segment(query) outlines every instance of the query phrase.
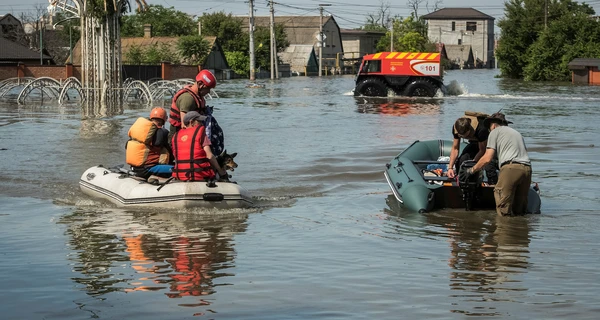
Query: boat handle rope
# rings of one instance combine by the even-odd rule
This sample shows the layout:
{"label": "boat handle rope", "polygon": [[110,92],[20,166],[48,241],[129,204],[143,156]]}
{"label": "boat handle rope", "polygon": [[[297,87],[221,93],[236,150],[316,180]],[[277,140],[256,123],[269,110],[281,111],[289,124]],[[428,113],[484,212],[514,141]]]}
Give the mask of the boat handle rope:
{"label": "boat handle rope", "polygon": [[163,187],[174,179],[174,177],[171,177],[169,178],[157,188],[157,191],[160,191]]}
{"label": "boat handle rope", "polygon": [[400,172],[404,172],[404,173],[408,179],[408,181],[409,183],[414,181],[414,180],[410,178],[411,177],[407,174],[406,170],[403,170],[398,167],[403,166],[405,165],[400,161],[399,161],[397,166],[394,168],[396,168],[398,173]]}

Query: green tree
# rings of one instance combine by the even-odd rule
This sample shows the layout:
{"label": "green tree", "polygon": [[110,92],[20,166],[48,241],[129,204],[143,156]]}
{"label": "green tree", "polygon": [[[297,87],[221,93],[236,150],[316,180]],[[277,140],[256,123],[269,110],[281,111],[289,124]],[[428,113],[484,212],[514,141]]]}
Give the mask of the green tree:
{"label": "green tree", "polygon": [[229,14],[228,15],[223,12],[218,12],[214,13],[204,13],[200,18],[202,35],[216,36],[218,38],[223,50],[227,52],[238,51],[248,51],[249,42],[248,33],[244,33],[242,30],[242,20]]}
{"label": "green tree", "polygon": [[175,10],[173,7],[167,8],[160,5],[150,5],[146,11],[140,12],[135,14],[123,16],[121,22],[121,35],[124,37],[141,37],[144,33],[144,25],[148,24],[152,25],[153,36],[179,36],[197,34],[197,25],[189,15],[183,12]]}
{"label": "green tree", "polygon": [[512,78],[540,81],[564,81],[569,80],[569,71],[567,65],[575,57],[600,58],[600,50],[596,48],[600,38],[600,23],[593,19],[594,11],[588,4],[580,4],[571,0],[553,1],[548,2],[547,20],[545,10],[545,2],[540,0],[513,0],[505,3],[505,18],[499,22],[502,32],[496,54],[501,66],[502,76]]}
{"label": "green tree", "polygon": [[249,57],[247,53],[238,51],[232,52],[225,52],[226,59],[231,69],[237,74],[242,75],[249,76],[250,62]]}
{"label": "green tree", "polygon": [[[266,27],[261,27],[259,26],[255,28],[254,36],[255,38],[255,60],[256,68],[270,70],[270,28]],[[286,35],[283,25],[275,24],[274,31],[275,29],[275,35],[277,50],[278,53],[283,50],[290,45]]]}
{"label": "green tree", "polygon": [[[435,50],[435,46],[430,43],[423,30],[425,30],[423,19],[416,19],[412,16],[402,19],[394,20],[392,25],[393,31],[394,51],[410,51],[415,52]],[[379,51],[390,51],[391,38],[392,34],[389,30],[385,36],[380,39],[376,48]]]}
{"label": "green tree", "polygon": [[125,57],[125,61],[127,64],[136,65],[141,65],[144,60],[144,50],[140,47],[142,46],[133,46],[126,52]]}
{"label": "green tree", "polygon": [[183,57],[186,64],[199,65],[203,63],[209,53],[209,51],[211,48],[209,43],[205,39],[200,36],[196,35],[190,36],[184,36],[179,38],[177,43],[177,47],[179,54]]}

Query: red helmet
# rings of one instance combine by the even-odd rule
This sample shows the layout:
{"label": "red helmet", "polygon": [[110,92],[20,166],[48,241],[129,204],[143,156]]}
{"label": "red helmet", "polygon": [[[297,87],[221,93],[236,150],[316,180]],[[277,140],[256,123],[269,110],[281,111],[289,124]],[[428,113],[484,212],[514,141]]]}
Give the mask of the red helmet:
{"label": "red helmet", "polygon": [[157,107],[155,108],[153,108],[150,113],[150,119],[154,119],[155,118],[164,120],[166,123],[167,119],[167,115],[166,112],[163,108]]}
{"label": "red helmet", "polygon": [[196,82],[202,82],[206,87],[211,88],[211,89],[216,87],[216,79],[213,73],[208,70],[205,69],[200,71],[196,77]]}

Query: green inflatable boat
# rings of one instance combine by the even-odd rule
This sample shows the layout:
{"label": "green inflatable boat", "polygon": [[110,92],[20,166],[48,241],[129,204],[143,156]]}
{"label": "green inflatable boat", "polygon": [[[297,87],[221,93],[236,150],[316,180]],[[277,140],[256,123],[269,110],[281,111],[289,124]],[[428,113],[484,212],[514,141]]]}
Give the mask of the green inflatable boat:
{"label": "green inflatable boat", "polygon": [[[395,197],[403,206],[409,210],[422,213],[444,208],[464,208],[468,210],[495,210],[495,204],[493,186],[488,186],[482,181],[460,185],[455,179],[451,179],[440,174],[447,166],[448,160],[443,158],[449,158],[452,145],[452,140],[429,140],[425,141],[416,141],[386,164],[385,177]],[[537,185],[532,185],[529,192],[528,207],[528,213],[540,213],[541,202]],[[463,142],[460,147],[460,153],[467,144]],[[431,170],[438,167],[442,170]]]}

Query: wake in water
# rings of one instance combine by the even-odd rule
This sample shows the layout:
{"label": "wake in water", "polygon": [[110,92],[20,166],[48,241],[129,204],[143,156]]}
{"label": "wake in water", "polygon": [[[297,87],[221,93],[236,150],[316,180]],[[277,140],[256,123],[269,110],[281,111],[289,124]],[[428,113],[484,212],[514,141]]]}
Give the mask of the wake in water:
{"label": "wake in water", "polygon": [[452,80],[446,87],[446,96],[457,96],[465,94],[469,93],[467,92],[469,91],[465,88],[464,84],[460,83],[456,80]]}

